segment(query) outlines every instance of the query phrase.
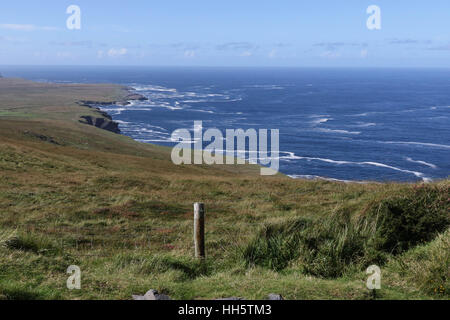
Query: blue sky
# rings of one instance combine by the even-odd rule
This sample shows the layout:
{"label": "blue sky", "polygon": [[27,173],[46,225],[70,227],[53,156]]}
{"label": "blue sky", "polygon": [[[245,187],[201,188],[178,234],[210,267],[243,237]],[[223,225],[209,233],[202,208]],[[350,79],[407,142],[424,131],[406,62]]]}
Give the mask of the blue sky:
{"label": "blue sky", "polygon": [[[28,64],[33,65],[139,65],[162,66],[282,66],[327,67],[450,67],[450,2],[446,0],[421,1],[413,0],[313,0],[306,1],[298,0],[223,0],[166,0],[162,1],[142,0],[117,1],[95,0],[35,0],[2,1],[0,12],[0,65]],[[67,15],[66,10],[69,5],[78,5],[81,9],[81,30],[68,30],[66,26]],[[366,23],[369,16],[365,11],[369,5],[378,5],[381,10],[381,30],[368,30]]]}

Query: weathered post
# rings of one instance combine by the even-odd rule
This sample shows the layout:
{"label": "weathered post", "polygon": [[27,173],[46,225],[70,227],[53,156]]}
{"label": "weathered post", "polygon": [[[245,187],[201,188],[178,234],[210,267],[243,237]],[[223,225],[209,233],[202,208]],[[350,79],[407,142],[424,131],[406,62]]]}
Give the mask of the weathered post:
{"label": "weathered post", "polygon": [[205,235],[204,237],[205,229],[205,211],[203,203],[194,203],[194,239],[195,253],[195,257],[201,259],[205,258]]}

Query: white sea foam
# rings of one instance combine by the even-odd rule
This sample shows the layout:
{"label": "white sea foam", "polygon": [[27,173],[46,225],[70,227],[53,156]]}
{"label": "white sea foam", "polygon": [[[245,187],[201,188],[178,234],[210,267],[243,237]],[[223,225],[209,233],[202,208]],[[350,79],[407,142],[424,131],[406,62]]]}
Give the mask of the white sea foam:
{"label": "white sea foam", "polygon": [[210,110],[194,109],[188,109],[191,111],[205,113],[214,114],[215,112]]}
{"label": "white sea foam", "polygon": [[369,123],[361,122],[355,125],[352,126],[355,127],[362,128],[375,126],[378,124],[374,123]]}
{"label": "white sea foam", "polygon": [[345,134],[358,135],[362,133],[358,131],[352,131],[336,129],[320,128],[321,129],[317,129],[317,131],[328,133],[332,133]]}
{"label": "white sea foam", "polygon": [[320,118],[316,119],[310,122],[315,125],[319,125],[323,123],[325,123],[334,119],[331,118]]}
{"label": "white sea foam", "polygon": [[366,113],[354,114],[348,116],[359,117],[365,117],[373,113],[368,112],[364,112]]}
{"label": "white sea foam", "polygon": [[434,111],[438,109],[445,108],[450,108],[450,106],[431,106],[433,107],[426,106],[428,107],[423,107],[411,109],[402,109],[404,110],[399,109],[395,110],[379,111],[372,111],[356,114],[350,114],[346,116],[357,117],[364,117],[377,114],[390,114],[409,113],[423,111],[430,111],[430,110]]}
{"label": "white sea foam", "polygon": [[166,92],[177,92],[177,90],[173,88],[166,88],[161,86],[145,85],[143,86],[133,86],[131,87],[137,91],[149,91]]}
{"label": "white sea foam", "polygon": [[319,114],[312,114],[314,115],[310,115],[309,118],[326,118],[331,116],[326,114],[325,115],[323,114],[317,115]]}
{"label": "white sea foam", "polygon": [[163,108],[168,109],[173,111],[178,110],[183,110],[184,108],[180,106],[173,106],[168,103],[160,103],[162,104],[148,105],[149,106],[157,108]]}
{"label": "white sea foam", "polygon": [[124,111],[128,109],[125,108],[100,108],[101,110],[109,113],[113,113],[115,115],[119,115]]}
{"label": "white sea foam", "polygon": [[259,88],[267,90],[281,90],[285,89],[285,88],[279,85],[250,85],[245,87],[252,88]]}
{"label": "white sea foam", "polygon": [[205,103],[210,101],[202,99],[194,100],[190,99],[192,100],[184,100],[181,102],[186,103]]}
{"label": "white sea foam", "polygon": [[398,141],[378,141],[381,143],[389,144],[408,145],[422,146],[426,147],[430,147],[446,149],[450,149],[450,145],[437,144],[433,143],[414,142]]}
{"label": "white sea foam", "polygon": [[335,182],[352,183],[358,183],[363,184],[367,182],[358,181],[346,180],[333,178],[329,178],[315,175],[288,175],[290,178],[297,179],[317,180],[322,180]]}
{"label": "white sea foam", "polygon": [[167,132],[168,130],[162,127],[148,124],[144,124],[148,127],[154,128],[165,131]]}
{"label": "white sea foam", "polygon": [[114,120],[115,122],[122,125],[127,125],[131,123],[129,122],[128,122],[120,120]]}
{"label": "white sea foam", "polygon": [[409,162],[420,164],[427,166],[434,169],[437,169],[437,166],[431,163],[425,162],[426,161],[416,160],[411,159],[413,158],[408,157],[405,159]]}
{"label": "white sea foam", "polygon": [[370,166],[374,166],[392,170],[414,175],[415,176],[422,179],[424,182],[428,182],[433,181],[429,178],[425,177],[424,173],[421,172],[408,170],[381,163],[369,161],[359,162],[350,161],[336,160],[324,158],[312,157],[304,157],[295,155],[293,152],[282,152],[288,154],[279,158],[281,159],[292,159],[301,160],[314,161],[318,161],[340,165],[347,165]]}
{"label": "white sea foam", "polygon": [[168,135],[168,133],[167,132],[157,131],[159,130],[154,130],[146,128],[140,128],[136,130],[138,132],[143,133],[141,132],[146,133],[157,134]]}
{"label": "white sea foam", "polygon": [[[222,93],[214,92],[205,92],[191,91],[181,92],[176,89],[155,85],[144,85],[132,84],[133,88],[143,94],[148,98],[148,101],[132,101],[132,106],[138,105],[141,106],[164,107],[170,110],[181,110],[179,106],[180,103],[187,104],[203,103],[226,102],[232,102],[241,101],[242,97],[231,93],[227,91]],[[169,98],[176,105],[171,105],[167,102]],[[203,87],[198,90],[205,90]],[[211,113],[209,110],[205,112]]]}

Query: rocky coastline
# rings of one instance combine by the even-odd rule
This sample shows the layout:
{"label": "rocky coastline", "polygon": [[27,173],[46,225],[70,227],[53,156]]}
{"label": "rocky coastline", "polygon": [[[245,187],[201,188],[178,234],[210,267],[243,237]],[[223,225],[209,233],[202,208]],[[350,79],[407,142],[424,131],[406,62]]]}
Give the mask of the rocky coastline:
{"label": "rocky coastline", "polygon": [[79,122],[84,124],[89,125],[118,134],[122,133],[121,132],[119,127],[119,123],[113,121],[111,116],[106,112],[95,106],[117,105],[124,106],[132,104],[130,101],[145,101],[149,99],[135,92],[134,88],[126,88],[128,94],[123,97],[117,101],[98,101],[82,100],[77,103],[78,105],[92,109],[95,109],[95,116],[89,115],[85,115],[81,116]]}

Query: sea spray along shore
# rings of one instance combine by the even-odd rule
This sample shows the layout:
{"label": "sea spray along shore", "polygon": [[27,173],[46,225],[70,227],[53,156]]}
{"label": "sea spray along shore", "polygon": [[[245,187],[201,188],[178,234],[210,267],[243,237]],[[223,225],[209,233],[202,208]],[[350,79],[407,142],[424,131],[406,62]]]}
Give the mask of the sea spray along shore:
{"label": "sea spray along shore", "polygon": [[[260,177],[258,166],[246,165],[224,166],[174,166],[170,159],[170,148],[135,142],[129,137],[81,123],[82,116],[98,116],[97,110],[80,105],[82,101],[120,101],[130,93],[122,86],[37,83],[18,79],[0,79],[0,298],[6,299],[131,299],[132,295],[153,288],[176,299],[213,299],[233,296],[260,299],[275,291],[288,299],[449,299],[450,236],[449,227],[449,181],[445,180],[425,184],[377,183],[360,184],[290,179],[286,176]],[[193,259],[192,226],[192,204],[200,200],[204,202],[207,210],[206,235],[206,259],[203,263]],[[366,267],[372,264],[380,266],[382,274],[381,288],[375,295],[366,288]],[[68,290],[66,269],[72,265],[79,266],[82,274],[81,290]]]}

